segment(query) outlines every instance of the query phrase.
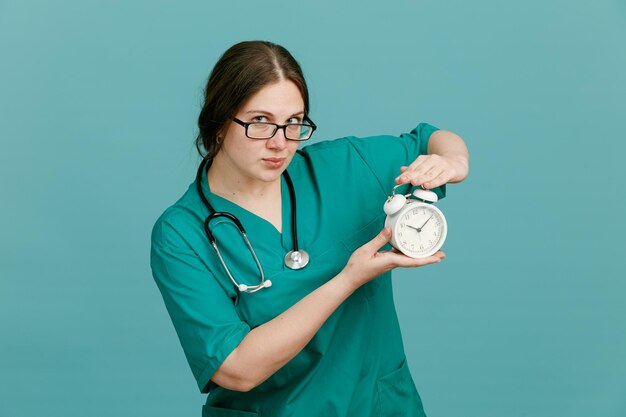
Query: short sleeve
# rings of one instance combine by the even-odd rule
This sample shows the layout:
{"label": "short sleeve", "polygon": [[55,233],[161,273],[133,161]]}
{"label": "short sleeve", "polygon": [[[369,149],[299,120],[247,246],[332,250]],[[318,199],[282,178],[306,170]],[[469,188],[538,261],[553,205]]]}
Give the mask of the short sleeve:
{"label": "short sleeve", "polygon": [[155,225],[152,232],[151,262],[152,274],[161,293],[191,369],[201,392],[205,393],[217,386],[210,379],[225,359],[240,343],[250,330],[249,326],[239,318],[231,299],[216,280],[211,272],[175,228],[160,219]]}
{"label": "short sleeve", "polygon": [[[409,165],[420,155],[428,155],[428,142],[432,133],[440,129],[426,123],[420,123],[416,128],[399,136],[377,136],[361,138],[348,138],[349,143],[355,149],[378,180],[385,193],[390,193],[395,184],[395,179],[400,173],[400,167]],[[432,189],[438,195],[439,199],[444,198],[446,194],[446,184]]]}

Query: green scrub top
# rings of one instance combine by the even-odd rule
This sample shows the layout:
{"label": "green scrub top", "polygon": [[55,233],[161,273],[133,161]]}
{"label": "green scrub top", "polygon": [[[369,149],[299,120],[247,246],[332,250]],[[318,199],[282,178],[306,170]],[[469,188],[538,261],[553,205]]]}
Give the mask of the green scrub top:
{"label": "green scrub top", "polygon": [[[373,238],[384,226],[383,204],[394,186],[401,165],[407,166],[427,150],[428,139],[437,128],[422,122],[411,133],[395,136],[349,137],[312,144],[297,151],[287,169],[295,187],[299,247],[310,253],[310,264],[302,270],[291,270],[284,265],[284,255],[292,249],[291,207],[288,189],[282,175],[282,234],[267,221],[229,201],[210,192],[205,173],[202,185],[207,198],[217,211],[230,212],[240,219],[272,286],[251,294],[238,291],[225,273],[203,230],[203,223],[209,212],[200,200],[194,181],[180,199],[160,216],[152,231],[151,268],[200,391],[209,394],[202,412],[203,417],[370,416],[425,416],[422,404],[408,367],[392,294],[391,272],[385,273],[361,287],[340,305],[301,352],[263,383],[248,392],[231,391],[216,385],[210,378],[225,359],[251,330],[276,317],[339,273],[343,269],[354,250]],[[236,227],[228,220],[219,217],[210,224],[224,259],[238,283],[257,285],[260,281],[258,268]],[[445,185],[434,190],[441,199],[445,196]]]}

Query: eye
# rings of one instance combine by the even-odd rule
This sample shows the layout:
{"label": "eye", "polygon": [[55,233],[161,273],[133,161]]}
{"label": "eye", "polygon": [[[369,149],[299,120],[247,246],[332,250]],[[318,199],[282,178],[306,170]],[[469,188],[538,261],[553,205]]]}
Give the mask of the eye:
{"label": "eye", "polygon": [[254,116],[251,121],[254,122],[267,122],[267,117],[262,115],[257,115],[259,116]]}
{"label": "eye", "polygon": [[302,123],[302,119],[298,117],[292,117],[286,122],[289,124],[300,124]]}

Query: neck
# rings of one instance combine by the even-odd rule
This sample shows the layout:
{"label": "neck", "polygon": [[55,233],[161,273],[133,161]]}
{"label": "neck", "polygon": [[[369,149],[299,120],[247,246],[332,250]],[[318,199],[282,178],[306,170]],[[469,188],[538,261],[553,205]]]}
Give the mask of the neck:
{"label": "neck", "polygon": [[212,193],[231,200],[239,201],[252,199],[256,200],[275,197],[277,193],[280,196],[280,177],[271,182],[262,181],[242,175],[239,170],[233,167],[218,154],[214,159],[207,174],[207,179],[209,183],[209,188]]}

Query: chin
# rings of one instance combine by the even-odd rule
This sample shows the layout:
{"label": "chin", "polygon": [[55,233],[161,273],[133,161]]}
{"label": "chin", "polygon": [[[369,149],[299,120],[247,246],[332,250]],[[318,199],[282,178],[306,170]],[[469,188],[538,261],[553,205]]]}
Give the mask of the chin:
{"label": "chin", "polygon": [[284,171],[285,170],[280,170],[282,171],[276,171],[263,173],[256,178],[258,178],[263,181],[268,182],[273,182],[280,179],[281,176]]}
{"label": "chin", "polygon": [[271,170],[263,168],[256,170],[251,170],[247,171],[247,175],[249,178],[253,178],[259,181],[266,182],[273,182],[280,178],[281,175],[284,170]]}

